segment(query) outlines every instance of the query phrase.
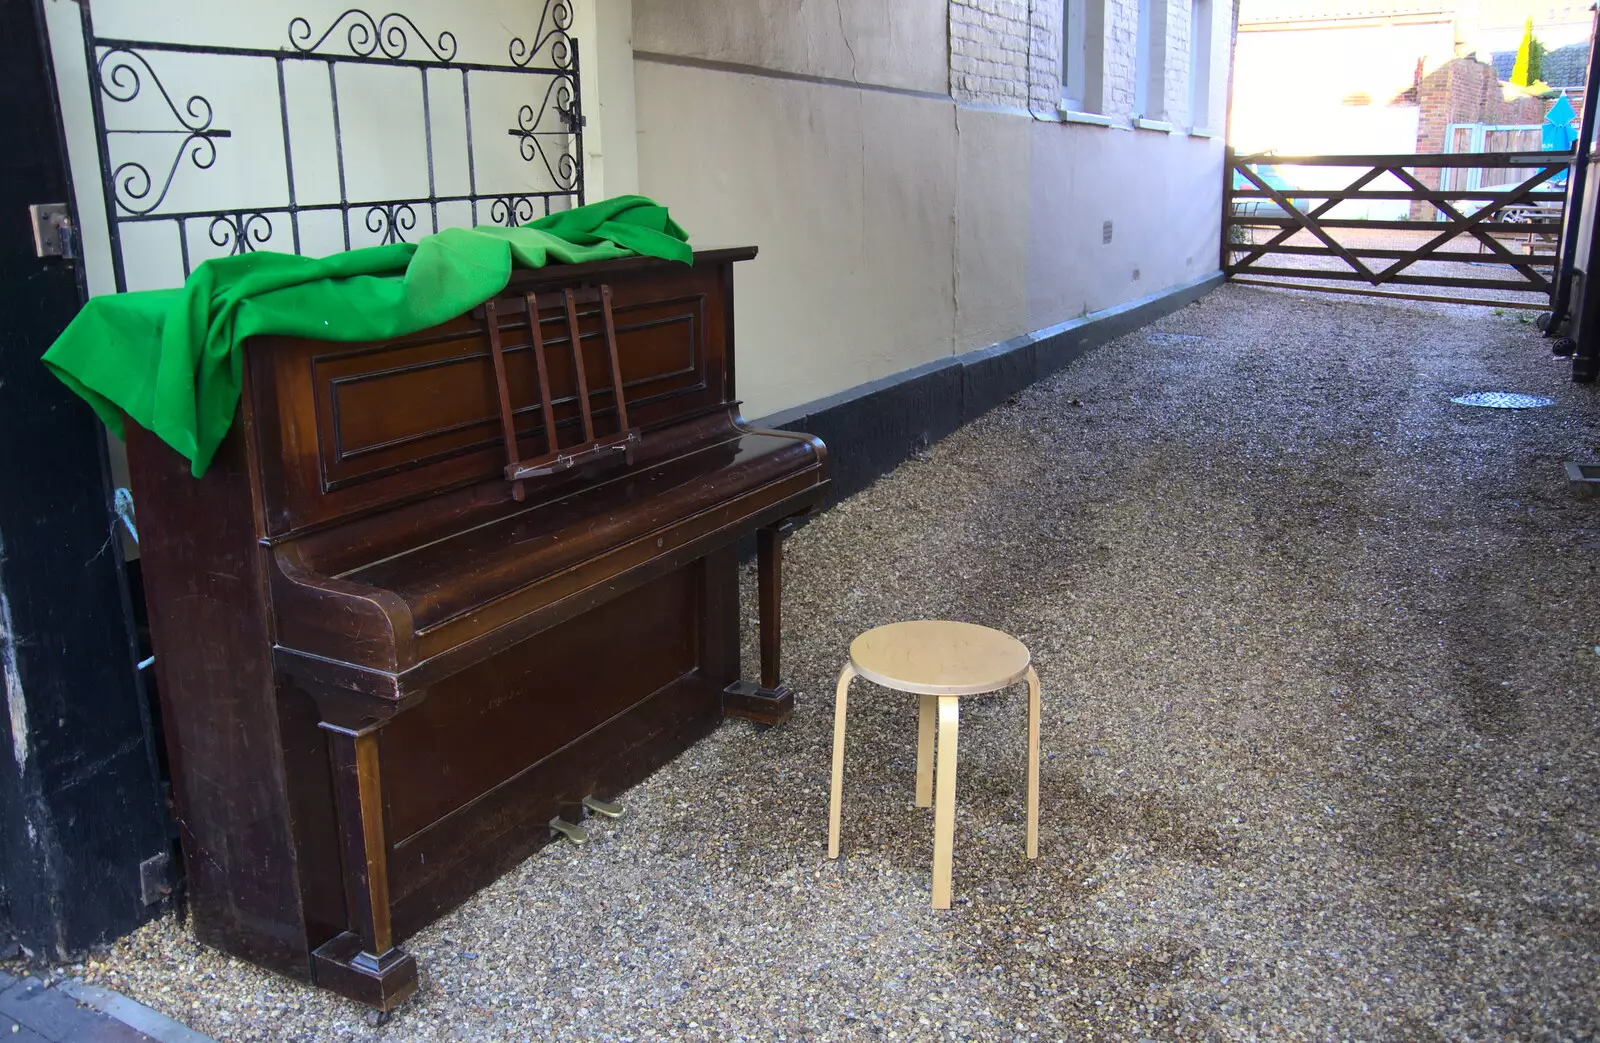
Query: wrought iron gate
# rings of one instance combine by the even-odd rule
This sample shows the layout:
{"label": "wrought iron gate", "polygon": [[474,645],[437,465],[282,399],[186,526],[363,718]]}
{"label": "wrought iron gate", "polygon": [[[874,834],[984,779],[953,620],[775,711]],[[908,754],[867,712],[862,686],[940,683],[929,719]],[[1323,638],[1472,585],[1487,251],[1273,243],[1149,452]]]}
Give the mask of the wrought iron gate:
{"label": "wrought iron gate", "polygon": [[[1571,152],[1278,157],[1271,155],[1234,156],[1230,150],[1224,196],[1223,267],[1228,276],[1241,282],[1333,292],[1542,310],[1548,308],[1562,228],[1565,193],[1551,187],[1571,166]],[[1467,188],[1432,189],[1414,173],[1420,168],[1517,170],[1510,182]],[[1303,189],[1271,177],[1267,167],[1365,168],[1341,189]],[[1414,211],[1406,221],[1331,216],[1337,206],[1366,201],[1409,202]],[[1383,286],[1448,288],[1521,294],[1496,298],[1385,291]],[[1425,274],[1414,267],[1429,262],[1447,262]],[[1463,265],[1492,266],[1495,272],[1471,273]],[[1475,253],[1452,247],[1458,239],[1477,248]],[[1297,266],[1270,256],[1309,259]],[[1357,233],[1391,233],[1392,242]],[[1369,287],[1336,286],[1328,283],[1366,283]],[[1330,267],[1316,258],[1343,262]]]}
{"label": "wrought iron gate", "polygon": [[[453,225],[488,223],[516,225],[583,202],[582,113],[577,40],[571,35],[572,0],[546,0],[530,37],[511,36],[503,63],[460,62],[457,37],[449,30],[423,29],[404,13],[374,15],[353,7],[323,26],[295,16],[278,48],[224,47],[96,36],[87,0],[80,0],[83,33],[115,288],[128,289],[128,239],[137,233],[141,250],[153,249],[153,230],[169,229],[184,279],[200,258],[270,248],[301,253],[310,223],[333,220],[321,238],[344,246],[395,242]],[[352,183],[350,105],[340,103],[340,86],[351,70],[377,67],[415,74],[419,91],[397,90],[385,100],[396,120],[421,128],[427,190],[393,197],[367,193]],[[271,143],[269,163],[281,163],[283,191],[268,198],[230,199],[228,205],[192,207],[173,202],[175,184],[212,169],[223,149],[240,148],[245,129]],[[196,59],[240,63],[218,76],[275,73],[276,119],[244,129],[246,114],[222,112],[192,81],[201,68]],[[473,108],[473,87],[488,77],[517,76],[516,105],[496,115],[498,133]],[[462,159],[439,138],[445,122],[463,129],[465,178],[448,185],[439,161]],[[326,86],[327,127],[297,125],[295,112],[321,108],[323,98],[310,98],[308,72]],[[523,163],[519,179],[486,177],[486,157],[505,169],[511,155],[485,156],[487,147],[508,150]],[[331,174],[320,187],[307,178],[307,164],[324,168],[331,153]],[[420,106],[407,113],[401,95],[420,98]]]}

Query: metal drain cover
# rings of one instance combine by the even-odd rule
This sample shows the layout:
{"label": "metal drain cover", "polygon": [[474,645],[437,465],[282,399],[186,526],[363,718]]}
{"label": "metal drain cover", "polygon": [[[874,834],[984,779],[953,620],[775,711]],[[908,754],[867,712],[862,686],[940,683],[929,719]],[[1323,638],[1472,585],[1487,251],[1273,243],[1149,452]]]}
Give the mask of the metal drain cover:
{"label": "metal drain cover", "polygon": [[1525,409],[1553,405],[1553,399],[1525,394],[1502,392],[1478,392],[1451,398],[1452,403],[1469,406],[1502,409]]}

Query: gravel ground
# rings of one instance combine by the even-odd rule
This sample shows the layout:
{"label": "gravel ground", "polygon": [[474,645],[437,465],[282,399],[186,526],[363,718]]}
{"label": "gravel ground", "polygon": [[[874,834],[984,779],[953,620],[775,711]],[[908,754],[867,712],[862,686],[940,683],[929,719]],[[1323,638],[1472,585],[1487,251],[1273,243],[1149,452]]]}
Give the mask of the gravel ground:
{"label": "gravel ground", "polygon": [[[950,437],[797,533],[788,545],[787,675],[801,695],[794,720],[771,731],[734,721],[623,799],[628,817],[599,825],[587,849],[551,846],[411,942],[424,975],[420,994],[386,1026],[370,1026],[363,1009],[200,948],[171,918],[142,929],[82,972],[222,1040],[783,1039],[1591,1039],[1600,1033],[1600,707],[1600,507],[1567,491],[1559,462],[1598,455],[1600,400],[1572,383],[1530,327],[1505,317],[1229,287],[1099,351]],[[928,908],[931,813],[913,808],[914,701],[857,681],[849,736],[843,858],[824,859],[833,680],[851,636],[878,623],[924,615],[976,621],[1017,633],[1033,650],[1045,688],[1041,855],[1023,860],[1024,690],[964,705],[953,910]],[[1554,407],[1519,413],[1452,406],[1450,395],[1493,388],[1549,395]]]}

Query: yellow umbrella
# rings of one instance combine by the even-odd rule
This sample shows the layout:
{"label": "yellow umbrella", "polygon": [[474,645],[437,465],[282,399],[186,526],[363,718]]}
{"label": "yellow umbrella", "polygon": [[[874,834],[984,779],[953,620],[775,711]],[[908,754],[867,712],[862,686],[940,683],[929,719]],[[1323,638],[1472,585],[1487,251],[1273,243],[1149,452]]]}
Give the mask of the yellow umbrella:
{"label": "yellow umbrella", "polygon": [[1532,28],[1532,20],[1531,15],[1526,21],[1524,35],[1518,51],[1509,82],[1514,85],[1525,87],[1531,86],[1530,68],[1533,37]]}

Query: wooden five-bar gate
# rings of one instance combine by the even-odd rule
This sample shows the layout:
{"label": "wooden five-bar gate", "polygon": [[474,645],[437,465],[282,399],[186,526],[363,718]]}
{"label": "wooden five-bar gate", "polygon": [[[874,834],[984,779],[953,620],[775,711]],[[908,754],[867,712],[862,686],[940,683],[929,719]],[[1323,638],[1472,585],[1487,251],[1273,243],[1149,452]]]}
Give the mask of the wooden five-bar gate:
{"label": "wooden five-bar gate", "polygon": [[[1224,189],[1223,269],[1231,279],[1244,283],[1376,296],[1542,310],[1549,308],[1562,232],[1565,192],[1551,183],[1571,167],[1571,152],[1293,156],[1259,155],[1234,156],[1230,149]],[[1517,172],[1508,182],[1475,189],[1434,189],[1414,173],[1420,168],[1486,168]],[[1287,187],[1290,180],[1273,176],[1272,169],[1296,167],[1349,168],[1357,175],[1340,189]],[[1368,201],[1408,201],[1409,219],[1373,219],[1337,215],[1336,207]],[[1385,289],[1415,287],[1479,291],[1474,296]]]}

